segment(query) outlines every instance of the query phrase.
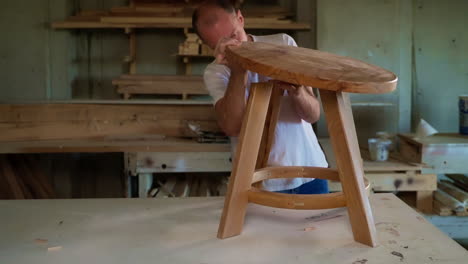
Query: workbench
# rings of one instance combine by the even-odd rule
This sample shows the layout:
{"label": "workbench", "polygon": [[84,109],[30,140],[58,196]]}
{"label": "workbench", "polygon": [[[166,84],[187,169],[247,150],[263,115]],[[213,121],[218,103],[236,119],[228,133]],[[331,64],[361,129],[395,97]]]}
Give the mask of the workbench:
{"label": "workbench", "polygon": [[239,236],[223,240],[216,239],[216,234],[223,203],[223,197],[152,199],[30,200],[0,201],[1,216],[0,222],[0,263],[69,263],[173,263],[366,263],[413,263],[466,263],[468,252],[392,194],[372,194],[370,199],[374,214],[380,247],[372,248],[354,242],[346,210],[342,208],[329,210],[297,211],[269,208],[253,204],[249,205],[243,233]]}
{"label": "workbench", "polygon": [[[193,138],[199,135],[190,129],[190,125],[196,126],[202,131],[218,132],[216,120],[211,100],[133,100],[129,101],[115,100],[70,100],[68,101],[38,102],[26,102],[11,104],[0,104],[0,154],[27,153],[94,153],[121,152],[125,153],[125,166],[127,174],[139,177],[139,197],[146,197],[152,182],[152,171],[137,169],[134,165],[137,160],[126,157],[143,157],[143,165],[149,165],[144,161],[151,161],[156,166],[161,166],[160,171],[176,172],[183,171],[201,171],[205,172],[220,171],[219,167],[227,165],[230,169],[231,148],[229,143],[199,143]],[[190,167],[177,168],[171,163],[196,165],[196,168]],[[128,184],[127,196],[131,194],[132,184]],[[201,156],[205,162],[200,162]],[[211,163],[215,164],[213,169]]]}

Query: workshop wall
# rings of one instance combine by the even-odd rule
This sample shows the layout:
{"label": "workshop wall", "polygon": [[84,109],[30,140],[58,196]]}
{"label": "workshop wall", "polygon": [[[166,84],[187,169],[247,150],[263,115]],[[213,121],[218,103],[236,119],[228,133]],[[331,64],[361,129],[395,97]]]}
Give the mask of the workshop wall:
{"label": "workshop wall", "polygon": [[[468,58],[467,32],[464,28],[468,21],[464,11],[468,9],[468,2],[461,0],[438,1],[434,0],[377,0],[321,0],[313,1],[297,0],[298,20],[313,22],[312,31],[294,34],[300,45],[332,52],[361,59],[388,68],[399,75],[399,86],[395,93],[383,95],[352,95],[358,128],[364,138],[379,130],[408,132],[413,124],[422,117],[441,131],[456,131],[458,124],[456,100],[459,94],[468,93],[468,72],[466,62]],[[120,30],[54,30],[50,28],[50,22],[64,19],[79,10],[88,9],[103,9],[126,4],[126,0],[40,0],[34,1],[18,0],[4,2],[0,11],[0,28],[4,35],[0,47],[0,76],[3,82],[0,88],[0,101],[67,99],[76,98],[109,99],[119,98],[111,84],[111,80],[127,70],[122,57],[129,53],[127,36]],[[137,72],[143,74],[183,74],[183,64],[175,55],[177,47],[184,37],[182,30],[152,29],[138,30]],[[194,66],[194,73],[202,73],[203,62]],[[319,126],[320,135],[326,134],[324,121]],[[282,4],[294,6],[289,0],[277,1]]]}
{"label": "workshop wall", "polygon": [[458,96],[462,94],[468,94],[468,1],[460,0],[439,1],[435,0],[417,0],[414,6],[414,59],[413,70],[414,74],[413,83],[413,108],[414,122],[423,118],[441,132],[457,132],[459,126],[458,103]]}
{"label": "workshop wall", "polygon": [[[337,0],[317,0],[317,35],[318,49],[356,58],[390,69],[399,76],[398,90],[392,94],[378,95],[352,95],[353,109],[360,142],[363,143],[376,132],[382,130],[393,132],[410,132],[422,117],[441,132],[458,132],[458,123],[457,100],[459,94],[468,94],[468,32],[465,27],[468,23],[466,12],[468,8],[468,2],[461,0],[438,1],[434,0],[416,0],[412,1],[398,0],[357,0],[353,1]],[[324,122],[319,122],[319,135],[326,135],[326,126]]]}
{"label": "workshop wall", "polygon": [[[388,1],[359,0],[355,1],[330,0],[319,0],[317,4],[317,33],[318,49],[359,59],[388,69],[396,73],[399,77],[398,91],[388,94],[371,95],[351,94],[353,110],[359,141],[365,144],[368,138],[374,136],[376,131],[386,131],[394,133],[398,131],[408,131],[410,122],[411,71],[411,41],[410,34],[411,26],[407,27],[408,20],[411,20],[411,2],[402,0]],[[326,126],[325,122],[319,122],[319,135],[326,135]]]}

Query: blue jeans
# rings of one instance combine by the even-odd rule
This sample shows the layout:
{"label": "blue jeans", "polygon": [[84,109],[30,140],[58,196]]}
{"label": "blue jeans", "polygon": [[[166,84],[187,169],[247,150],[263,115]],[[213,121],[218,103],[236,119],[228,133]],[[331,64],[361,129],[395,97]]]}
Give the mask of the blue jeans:
{"label": "blue jeans", "polygon": [[279,193],[294,194],[322,194],[329,193],[328,184],[327,180],[319,179],[315,179],[312,181],[304,184],[296,188],[287,190],[280,191],[276,191]]}

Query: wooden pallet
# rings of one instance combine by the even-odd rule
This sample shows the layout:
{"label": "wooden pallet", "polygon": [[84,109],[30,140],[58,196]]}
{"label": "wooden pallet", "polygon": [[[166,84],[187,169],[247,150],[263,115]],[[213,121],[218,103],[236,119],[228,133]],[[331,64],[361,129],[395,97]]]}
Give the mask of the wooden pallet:
{"label": "wooden pallet", "polygon": [[465,164],[468,153],[468,136],[454,133],[440,133],[422,138],[418,138],[411,134],[399,134],[399,142],[400,150],[405,160],[413,162],[427,164],[427,168],[423,168],[423,173],[445,174],[449,173],[453,174],[458,173],[468,173],[468,168]]}
{"label": "wooden pallet", "polygon": [[180,95],[183,100],[187,99],[189,95],[209,95],[204,85],[202,76],[190,76],[176,75],[170,76],[134,75],[124,75],[112,81],[112,83],[117,88],[117,92],[122,95],[124,99],[128,99],[133,95],[176,95]]}
{"label": "wooden pallet", "polygon": [[[424,174],[420,172],[425,165],[407,162],[398,155],[394,154],[390,157],[388,161],[383,162],[371,161],[368,151],[363,147],[360,152],[363,159],[363,165],[366,178],[370,181],[371,187],[374,192],[416,192],[416,208],[423,212],[432,212],[433,200],[433,193],[437,188],[437,174]],[[330,144],[329,139],[320,139],[320,143],[326,155],[331,168],[336,168],[336,164]],[[341,191],[341,185],[336,182],[329,182],[329,187],[330,191]]]}

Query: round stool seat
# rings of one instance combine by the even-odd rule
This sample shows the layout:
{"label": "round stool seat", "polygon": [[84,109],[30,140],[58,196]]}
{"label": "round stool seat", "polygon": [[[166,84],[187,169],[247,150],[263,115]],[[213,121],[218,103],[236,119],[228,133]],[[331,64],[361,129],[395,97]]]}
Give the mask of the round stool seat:
{"label": "round stool seat", "polygon": [[311,86],[315,88],[352,93],[387,93],[395,90],[397,83],[397,76],[393,73],[389,71],[362,61],[321,51],[297,47],[258,42],[245,42],[240,46],[228,48],[226,53],[229,59],[237,62],[245,69],[278,80],[299,85]]}

